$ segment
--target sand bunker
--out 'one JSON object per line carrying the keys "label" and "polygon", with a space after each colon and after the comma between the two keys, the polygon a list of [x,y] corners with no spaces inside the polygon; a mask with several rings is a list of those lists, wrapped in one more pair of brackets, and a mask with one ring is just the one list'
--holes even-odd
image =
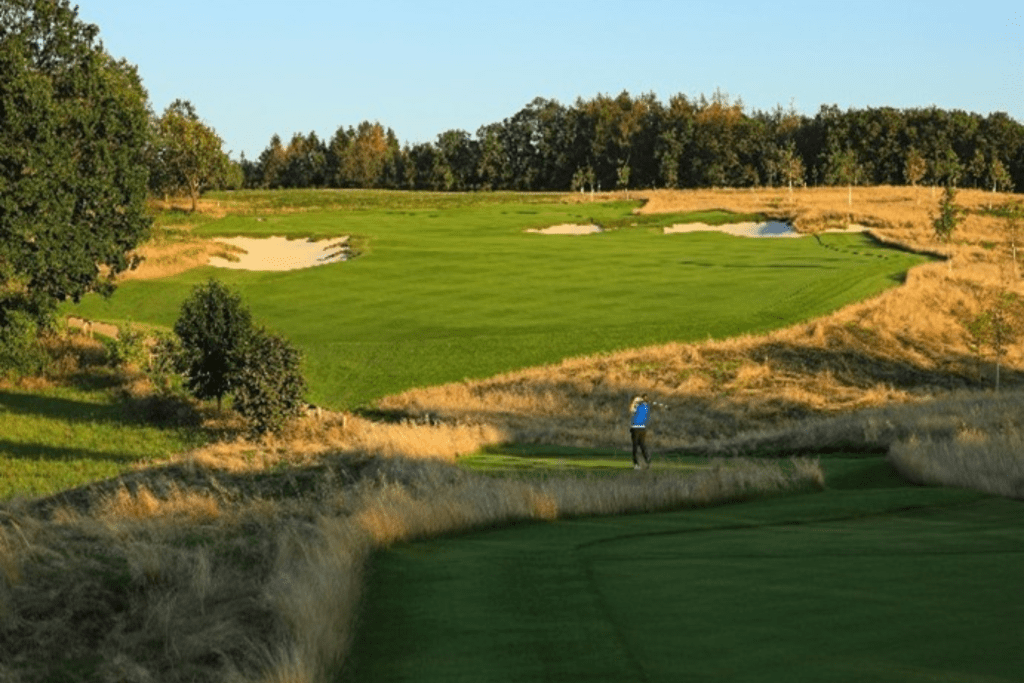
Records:
{"label": "sand bunker", "polygon": [[799,237],[800,233],[796,232],[791,226],[785,223],[776,221],[771,221],[763,223],[742,223],[713,226],[703,223],[679,224],[664,228],[664,234],[710,231],[721,232],[742,237],[766,238],[787,237]]}
{"label": "sand bunker", "polygon": [[347,260],[350,254],[348,236],[317,241],[307,240],[290,240],[284,237],[275,236],[267,238],[236,237],[232,238],[220,238],[216,240],[245,251],[234,261],[219,257],[211,257],[208,262],[213,267],[259,271],[282,271],[314,267]]}
{"label": "sand bunker", "polygon": [[[789,225],[778,221],[770,221],[762,223],[744,223],[713,226],[703,223],[679,224],[664,228],[664,234],[706,231],[722,232],[737,236],[759,238],[774,238],[781,237],[790,238],[803,236]],[[870,229],[862,225],[851,224],[845,229],[831,229],[823,231],[829,233],[839,233],[862,232]]]}
{"label": "sand bunker", "polygon": [[525,232],[545,234],[574,235],[580,235],[597,233],[603,231],[598,225],[587,225],[563,224],[553,226],[543,229],[529,229]]}

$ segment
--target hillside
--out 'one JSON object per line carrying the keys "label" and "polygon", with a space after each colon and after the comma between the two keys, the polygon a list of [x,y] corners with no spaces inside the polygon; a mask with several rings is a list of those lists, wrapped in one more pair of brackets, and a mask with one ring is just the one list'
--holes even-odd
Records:
{"label": "hillside", "polygon": [[[415,416],[432,415],[459,422],[485,423],[506,431],[512,440],[587,446],[623,444],[623,418],[630,395],[641,390],[674,407],[655,426],[660,449],[692,448],[759,432],[778,432],[809,418],[827,418],[858,409],[922,402],[957,392],[992,387],[995,367],[988,348],[983,359],[971,348],[966,323],[979,315],[999,292],[1024,293],[1020,277],[1012,259],[1008,221],[989,211],[1015,200],[1016,196],[963,189],[956,200],[969,211],[948,249],[935,241],[931,225],[941,192],[929,188],[877,187],[845,189],[665,191],[646,192],[642,214],[716,208],[745,213],[759,212],[791,222],[799,232],[808,233],[855,224],[866,226],[875,239],[903,248],[952,258],[915,267],[901,286],[822,318],[763,335],[689,344],[668,344],[579,358],[487,379],[405,392],[382,400],[381,407]],[[1001,383],[1010,389],[1021,384],[1024,355],[1019,345],[1010,344],[1002,361]]]}

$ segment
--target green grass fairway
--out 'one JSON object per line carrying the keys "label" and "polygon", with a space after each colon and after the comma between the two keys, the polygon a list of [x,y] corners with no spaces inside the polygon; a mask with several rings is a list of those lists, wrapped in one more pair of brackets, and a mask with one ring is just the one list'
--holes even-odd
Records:
{"label": "green grass fairway", "polygon": [[903,486],[881,458],[825,459],[831,487],[824,492],[670,513],[535,524],[399,545],[375,557],[354,648],[341,680],[350,681],[704,681],[878,681],[1019,682],[1024,668],[1024,599],[1020,591],[1024,568],[1024,504],[964,491]]}
{"label": "green grass fairway", "polygon": [[[819,239],[746,239],[711,233],[663,235],[660,226],[688,220],[719,222],[751,218],[718,212],[670,216],[633,216],[634,203],[570,204],[511,201],[504,203],[468,203],[426,208],[368,208],[229,217],[196,227],[197,234],[314,237],[356,235],[363,255],[349,262],[290,272],[246,272],[203,267],[175,277],[123,284],[110,301],[90,296],[72,312],[93,319],[173,325],[183,299],[194,285],[214,276],[241,290],[256,319],[285,335],[305,352],[305,370],[314,402],[335,408],[353,407],[407,388],[477,378],[574,356],[677,340],[686,341],[760,332],[812,318],[893,286],[921,257],[882,247],[861,235],[824,235]],[[523,230],[559,224],[593,222],[620,229],[589,236],[529,234]]]}
{"label": "green grass fairway", "polygon": [[[504,475],[513,472],[542,476],[552,474],[571,472],[599,474],[614,474],[633,469],[631,452],[620,448],[598,449],[529,444],[504,444],[497,446],[487,447],[478,453],[460,457],[458,462],[461,467],[480,472]],[[688,470],[706,466],[707,460],[703,458],[687,458],[674,456],[668,459],[660,457],[656,453],[653,467],[659,469]]]}

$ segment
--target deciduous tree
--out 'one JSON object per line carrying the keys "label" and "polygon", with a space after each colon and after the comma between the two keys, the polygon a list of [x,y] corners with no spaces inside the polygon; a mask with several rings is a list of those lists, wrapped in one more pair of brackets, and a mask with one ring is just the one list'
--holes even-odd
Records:
{"label": "deciduous tree", "polygon": [[1000,374],[1002,359],[1008,347],[1016,338],[1016,330],[1020,321],[1021,303],[1017,296],[1009,292],[1001,291],[992,296],[980,314],[967,323],[966,327],[969,337],[969,343],[981,358],[986,347],[990,348],[995,358],[995,390],[1000,391]]}
{"label": "deciduous tree", "polygon": [[196,210],[199,196],[203,190],[222,181],[227,173],[230,163],[227,155],[222,149],[222,140],[213,129],[200,120],[191,102],[178,99],[171,104],[157,122],[155,162],[158,176],[163,184],[162,191],[171,193],[184,192],[190,197],[192,212]]}
{"label": "deciduous tree", "polygon": [[45,316],[60,300],[77,300],[89,291],[111,292],[117,275],[133,266],[132,251],[147,235],[151,220],[146,216],[147,172],[145,150],[150,137],[147,97],[134,66],[107,55],[99,39],[98,27],[82,22],[66,0],[5,0],[0,3],[0,307],[15,306],[31,309],[32,315]]}
{"label": "deciduous tree", "polygon": [[[948,246],[951,244],[953,234],[958,225],[963,221],[965,210],[956,203],[956,189],[951,185],[947,185],[939,202],[938,211],[934,216],[932,226],[937,240]],[[952,255],[951,252],[948,261],[949,268],[951,271]]]}

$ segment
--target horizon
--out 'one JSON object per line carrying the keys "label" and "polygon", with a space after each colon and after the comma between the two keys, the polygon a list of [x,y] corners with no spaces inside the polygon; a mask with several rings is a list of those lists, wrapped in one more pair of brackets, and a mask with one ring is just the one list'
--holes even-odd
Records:
{"label": "horizon", "polygon": [[[446,130],[463,130],[474,136],[479,128],[513,116],[537,97],[568,105],[600,95],[652,94],[663,103],[677,93],[693,99],[720,92],[743,102],[746,113],[781,107],[812,118],[822,107],[962,110],[986,116],[1000,111],[1024,123],[1024,46],[1021,29],[1024,13],[1007,2],[980,2],[964,13],[962,4],[867,1],[841,8],[802,0],[761,4],[638,0],[627,7],[604,0],[543,3],[532,0],[490,6],[486,12],[464,0],[421,2],[390,0],[372,5],[297,0],[288,4],[231,0],[201,4],[195,0],[125,4],[111,0],[82,0],[78,16],[98,26],[107,51],[137,66],[155,114],[177,99],[191,100],[202,120],[218,132],[230,157],[256,160],[276,133],[285,143],[297,132],[329,140],[336,130],[370,120],[392,129],[403,146],[433,141]],[[168,23],[185,26],[184,31],[168,30]]]}

